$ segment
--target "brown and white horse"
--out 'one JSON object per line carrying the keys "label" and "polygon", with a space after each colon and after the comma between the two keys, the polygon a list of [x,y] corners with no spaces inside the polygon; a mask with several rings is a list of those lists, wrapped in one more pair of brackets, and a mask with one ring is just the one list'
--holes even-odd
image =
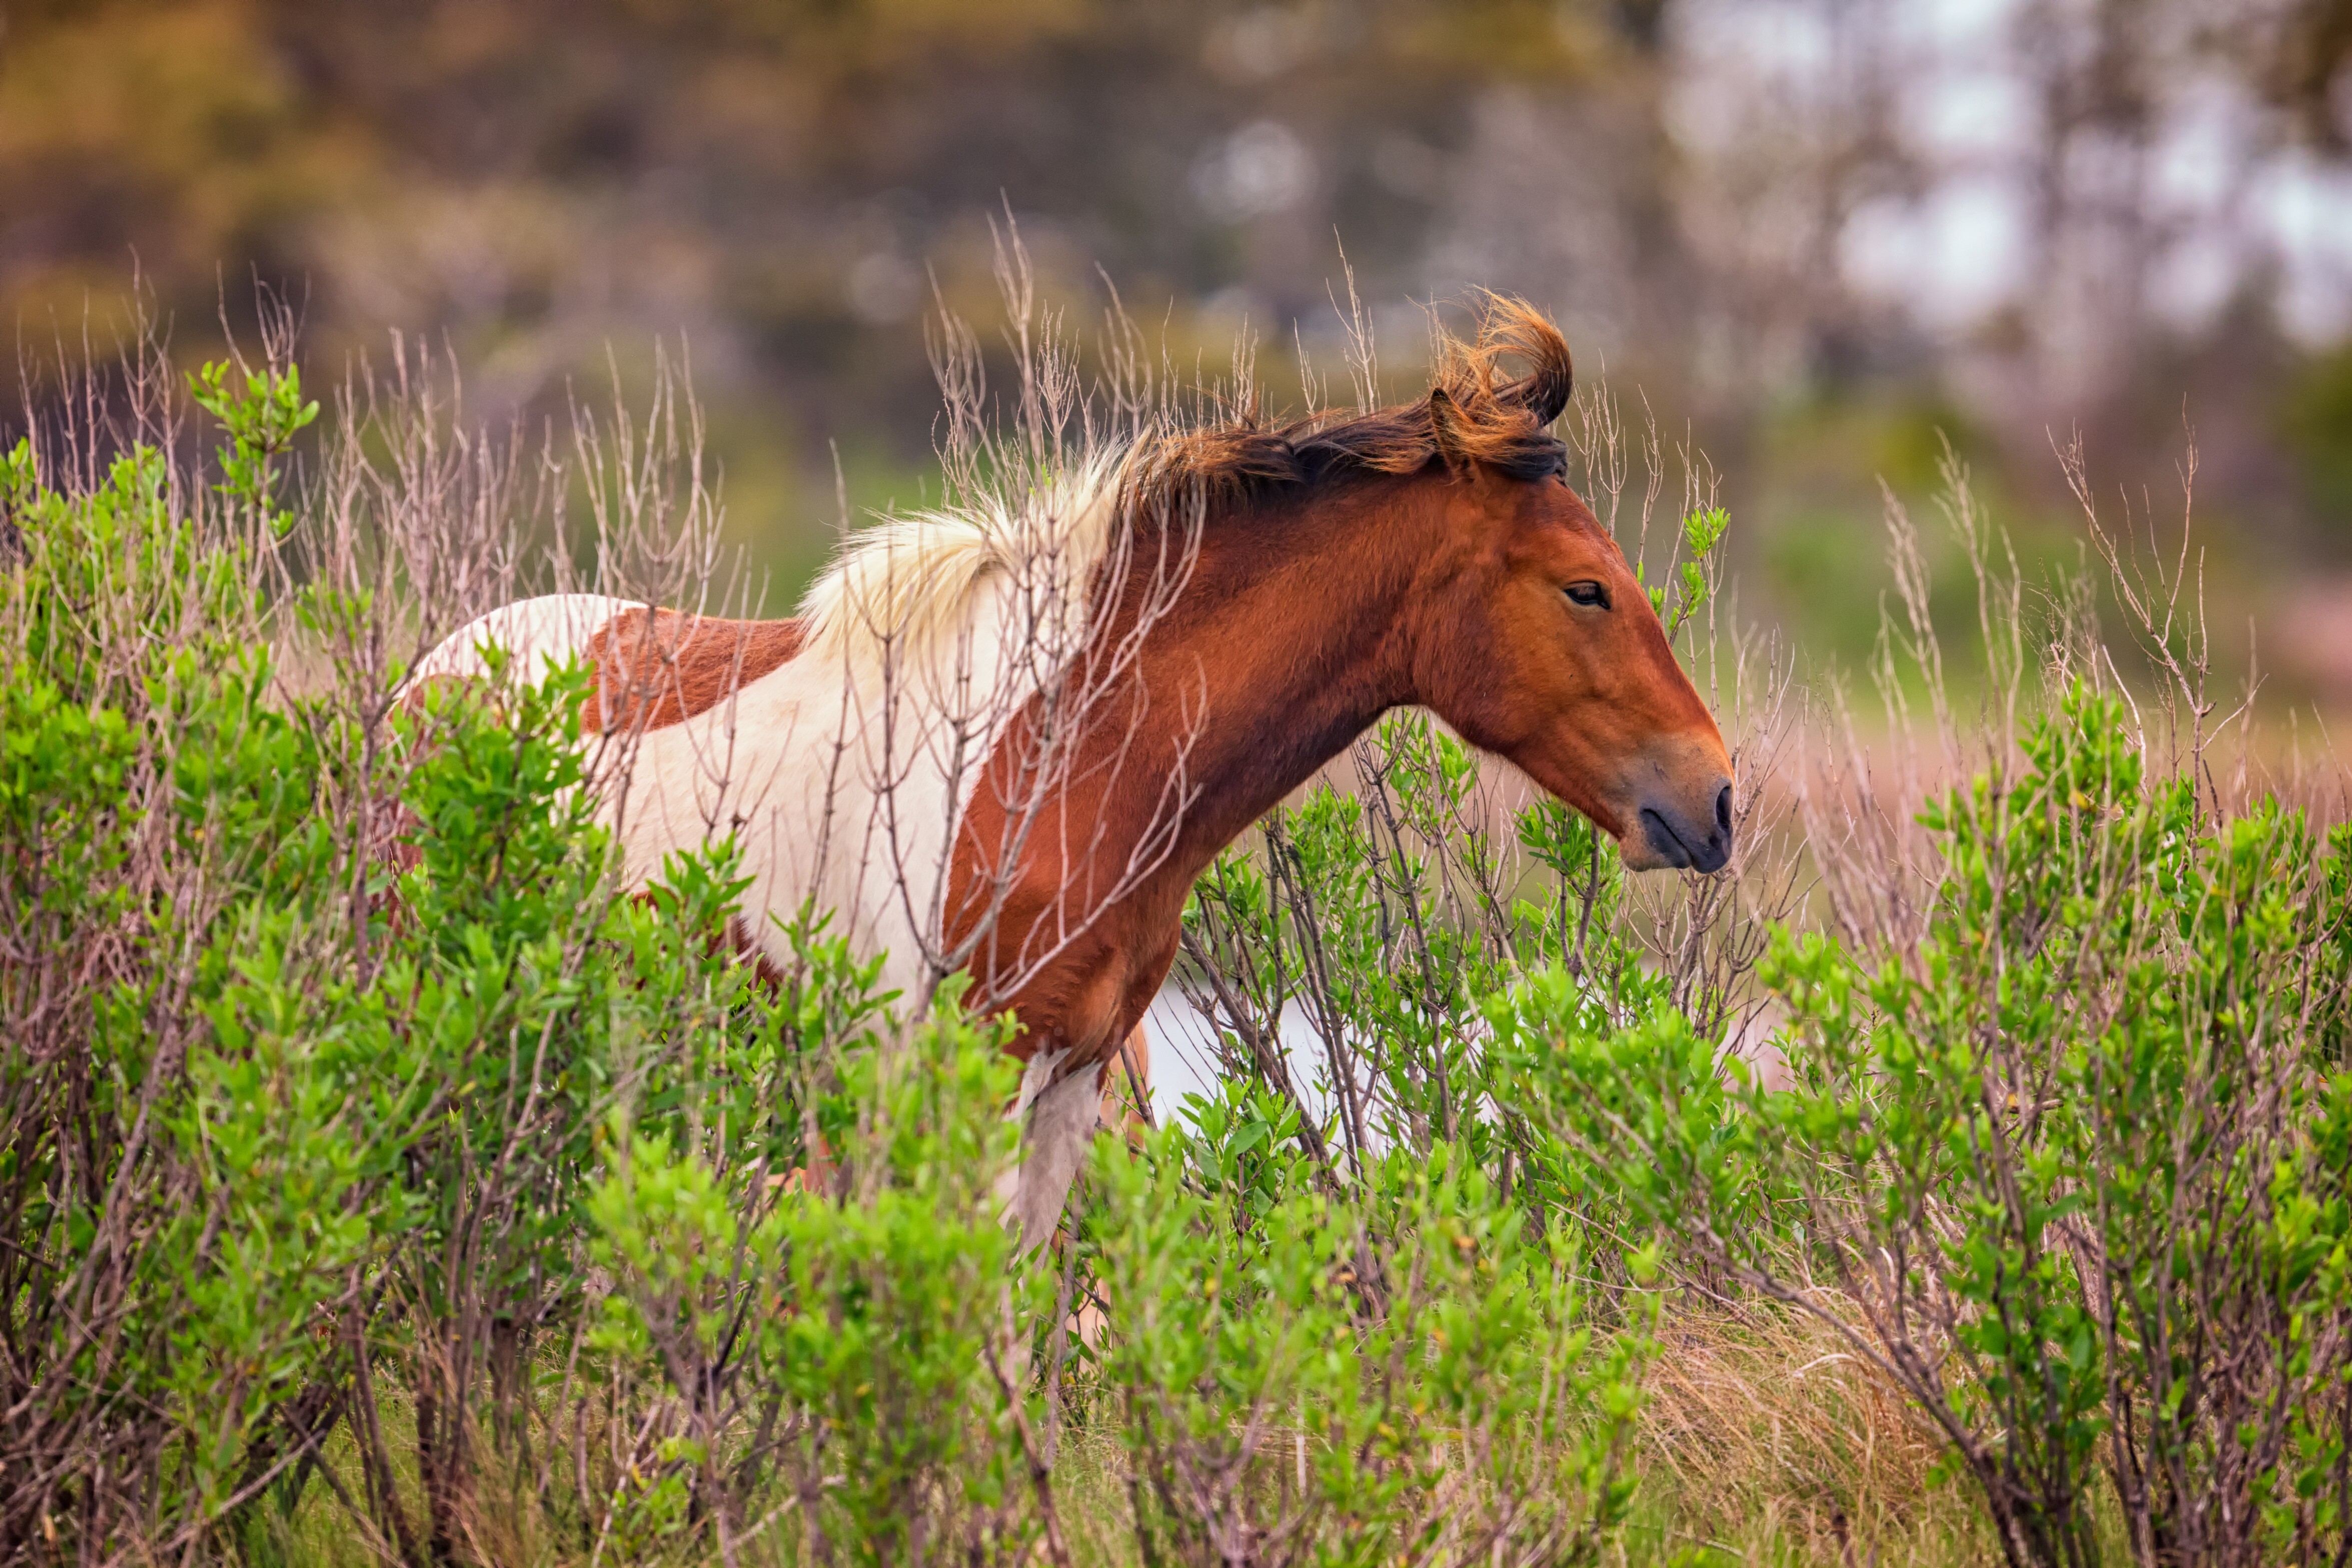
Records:
{"label": "brown and white horse", "polygon": [[[583,594],[520,601],[463,628],[419,664],[417,679],[478,673],[483,643],[505,643],[534,673],[565,653],[584,652],[598,682],[583,730],[630,739],[605,770],[604,802],[635,879],[656,873],[665,854],[732,831],[747,855],[747,948],[782,960],[777,923],[812,894],[863,952],[885,954],[885,983],[918,995],[929,966],[968,965],[979,996],[1017,1015],[1025,1152],[1008,1214],[1032,1246],[1053,1228],[1128,1038],[1172,966],[1187,890],[1219,850],[1395,706],[1427,706],[1473,744],[1507,759],[1617,839],[1628,867],[1718,870],[1730,854],[1732,768],[1722,739],[1619,549],[1565,480],[1565,447],[1549,430],[1571,394],[1570,355],[1556,329],[1524,306],[1495,302],[1475,342],[1447,342],[1428,396],[1405,405],[1267,428],[1245,422],[1167,433],[1069,465],[1056,481],[999,505],[893,519],[861,533],[788,621],[725,622]],[[1506,355],[1528,368],[1504,381]]]}

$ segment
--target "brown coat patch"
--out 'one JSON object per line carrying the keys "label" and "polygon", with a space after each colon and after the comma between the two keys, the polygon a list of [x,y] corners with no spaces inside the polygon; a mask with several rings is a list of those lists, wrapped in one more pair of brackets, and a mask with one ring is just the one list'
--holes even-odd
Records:
{"label": "brown coat patch", "polygon": [[589,700],[583,712],[583,729],[590,733],[659,729],[708,710],[747,684],[767,674],[799,653],[805,638],[805,623],[797,618],[771,621],[716,619],[675,611],[635,609],[615,617],[592,635],[587,645],[593,669]]}

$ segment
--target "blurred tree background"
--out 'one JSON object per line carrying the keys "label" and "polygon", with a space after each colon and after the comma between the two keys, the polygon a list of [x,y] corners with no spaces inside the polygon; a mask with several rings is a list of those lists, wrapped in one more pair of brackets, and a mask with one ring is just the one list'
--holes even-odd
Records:
{"label": "blurred tree background", "polygon": [[58,341],[122,319],[134,269],[191,361],[249,319],[257,280],[300,306],[314,376],[412,333],[454,350],[474,417],[539,419],[684,338],[724,473],[730,528],[782,602],[818,560],[835,526],[835,453],[855,507],[918,497],[936,407],[920,325],[932,288],[978,320],[991,312],[989,221],[1010,207],[1053,298],[1087,324],[1118,293],[1179,365],[1221,372],[1244,322],[1263,340],[1272,399],[1298,406],[1298,351],[1345,388],[1335,310],[1346,253],[1402,392],[1423,342],[1418,305],[1485,287],[1528,295],[1559,317],[1586,368],[1716,464],[1736,520],[1742,609],[1843,660],[1867,651],[1884,578],[1877,480],[1915,501],[1930,492],[1946,435],[2032,557],[2071,561],[2078,537],[2050,443],[2079,427],[2101,483],[2175,517],[2185,429],[2194,426],[2217,643],[2282,674],[2291,694],[2352,703],[2352,0],[1375,0],[1269,5],[1124,0],[0,0],[0,298],[37,410]]}

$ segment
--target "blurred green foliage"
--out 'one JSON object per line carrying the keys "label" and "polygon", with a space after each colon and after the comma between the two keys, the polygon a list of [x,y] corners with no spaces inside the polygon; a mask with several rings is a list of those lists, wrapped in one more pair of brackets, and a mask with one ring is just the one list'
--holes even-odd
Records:
{"label": "blurred green foliage", "polygon": [[[256,279],[297,303],[315,363],[384,349],[384,329],[455,335],[482,413],[542,410],[572,381],[600,382],[605,349],[683,334],[697,349],[745,540],[796,586],[834,521],[827,439],[888,452],[896,469],[853,497],[877,503],[920,465],[935,399],[915,315],[930,304],[931,277],[969,315],[991,297],[989,222],[1017,207],[1057,297],[1093,315],[1100,265],[1148,321],[1171,320],[1171,364],[1226,364],[1233,321],[1194,329],[1196,302],[1236,286],[1258,299],[1257,331],[1279,344],[1294,318],[1328,321],[1335,226],[1378,298],[1400,298],[1418,279],[1420,233],[1437,193],[1383,170],[1381,146],[1458,141],[1474,99],[1499,84],[1580,81],[1623,46],[1606,6],[1414,0],[1297,11],[1115,0],[730,1],[467,0],[390,8],[357,0],[100,0],[11,6],[0,64],[0,315],[39,338],[115,312],[132,267],[190,355],[217,348],[216,315],[248,327]],[[1242,147],[1232,201],[1204,194],[1227,138],[1253,124],[1281,127]]]}
{"label": "blurred green foliage", "polygon": [[2279,400],[2279,418],[2298,460],[2316,509],[2338,549],[2352,542],[2352,350],[2341,349],[2315,358],[2285,388]]}
{"label": "blurred green foliage", "polygon": [[[1486,285],[1523,291],[1563,317],[1580,350],[1723,463],[1726,498],[1750,522],[1737,552],[1753,615],[1791,632],[1816,669],[1864,659],[1875,632],[1877,475],[1916,506],[1932,490],[1938,430],[1951,434],[2032,567],[2070,563],[2079,534],[2047,451],[2047,429],[2084,422],[2102,477],[2166,494],[2186,394],[2207,450],[2220,622],[2266,614],[2306,557],[2337,549],[2346,507],[2338,359],[2310,357],[2251,306],[2187,342],[2137,321],[2114,383],[2063,408],[1979,374],[2007,328],[1937,344],[1808,263],[1804,289],[1785,288],[1688,137],[1676,95],[1708,16],[1675,0],[1379,0],[1360,5],[1127,0],[446,0],[397,6],[333,0],[17,0],[0,47],[0,309],[41,361],[50,338],[129,326],[131,276],[190,364],[254,324],[257,284],[296,306],[320,392],[357,355],[387,356],[386,329],[456,345],[478,416],[561,419],[567,397],[647,384],[649,342],[681,338],[691,347],[730,523],[767,606],[780,611],[824,559],[840,517],[918,493],[937,406],[919,318],[936,300],[974,320],[992,313],[992,225],[1017,213],[1051,305],[1086,329],[1118,292],[1178,382],[1217,380],[1244,325],[1261,347],[1270,409],[1346,387],[1336,299],[1351,267],[1391,371],[1383,394],[1412,396],[1422,336],[1406,303]],[[2261,96],[2307,118],[2344,56],[2333,27],[2287,26],[2288,52],[2251,74]],[[1755,153],[1801,184],[1806,147],[1846,146],[1828,125]],[[2326,648],[2279,647],[2288,679],[2329,678]]]}

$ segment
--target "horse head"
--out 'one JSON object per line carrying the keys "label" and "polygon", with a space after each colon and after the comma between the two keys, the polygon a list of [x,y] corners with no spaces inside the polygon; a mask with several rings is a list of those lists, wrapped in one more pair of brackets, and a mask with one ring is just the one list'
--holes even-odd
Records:
{"label": "horse head", "polygon": [[[1717,871],[1728,862],[1732,837],[1732,765],[1715,721],[1675,656],[1658,617],[1619,547],[1564,477],[1564,449],[1547,434],[1573,386],[1568,348],[1555,329],[1531,311],[1497,302],[1475,356],[1442,367],[1427,402],[1430,438],[1444,466],[1437,497],[1440,541],[1407,608],[1412,699],[1434,711],[1473,744],[1505,758],[1617,839],[1629,868]],[[1534,366],[1522,380],[1496,385],[1490,368],[1498,350],[1513,350]]]}

